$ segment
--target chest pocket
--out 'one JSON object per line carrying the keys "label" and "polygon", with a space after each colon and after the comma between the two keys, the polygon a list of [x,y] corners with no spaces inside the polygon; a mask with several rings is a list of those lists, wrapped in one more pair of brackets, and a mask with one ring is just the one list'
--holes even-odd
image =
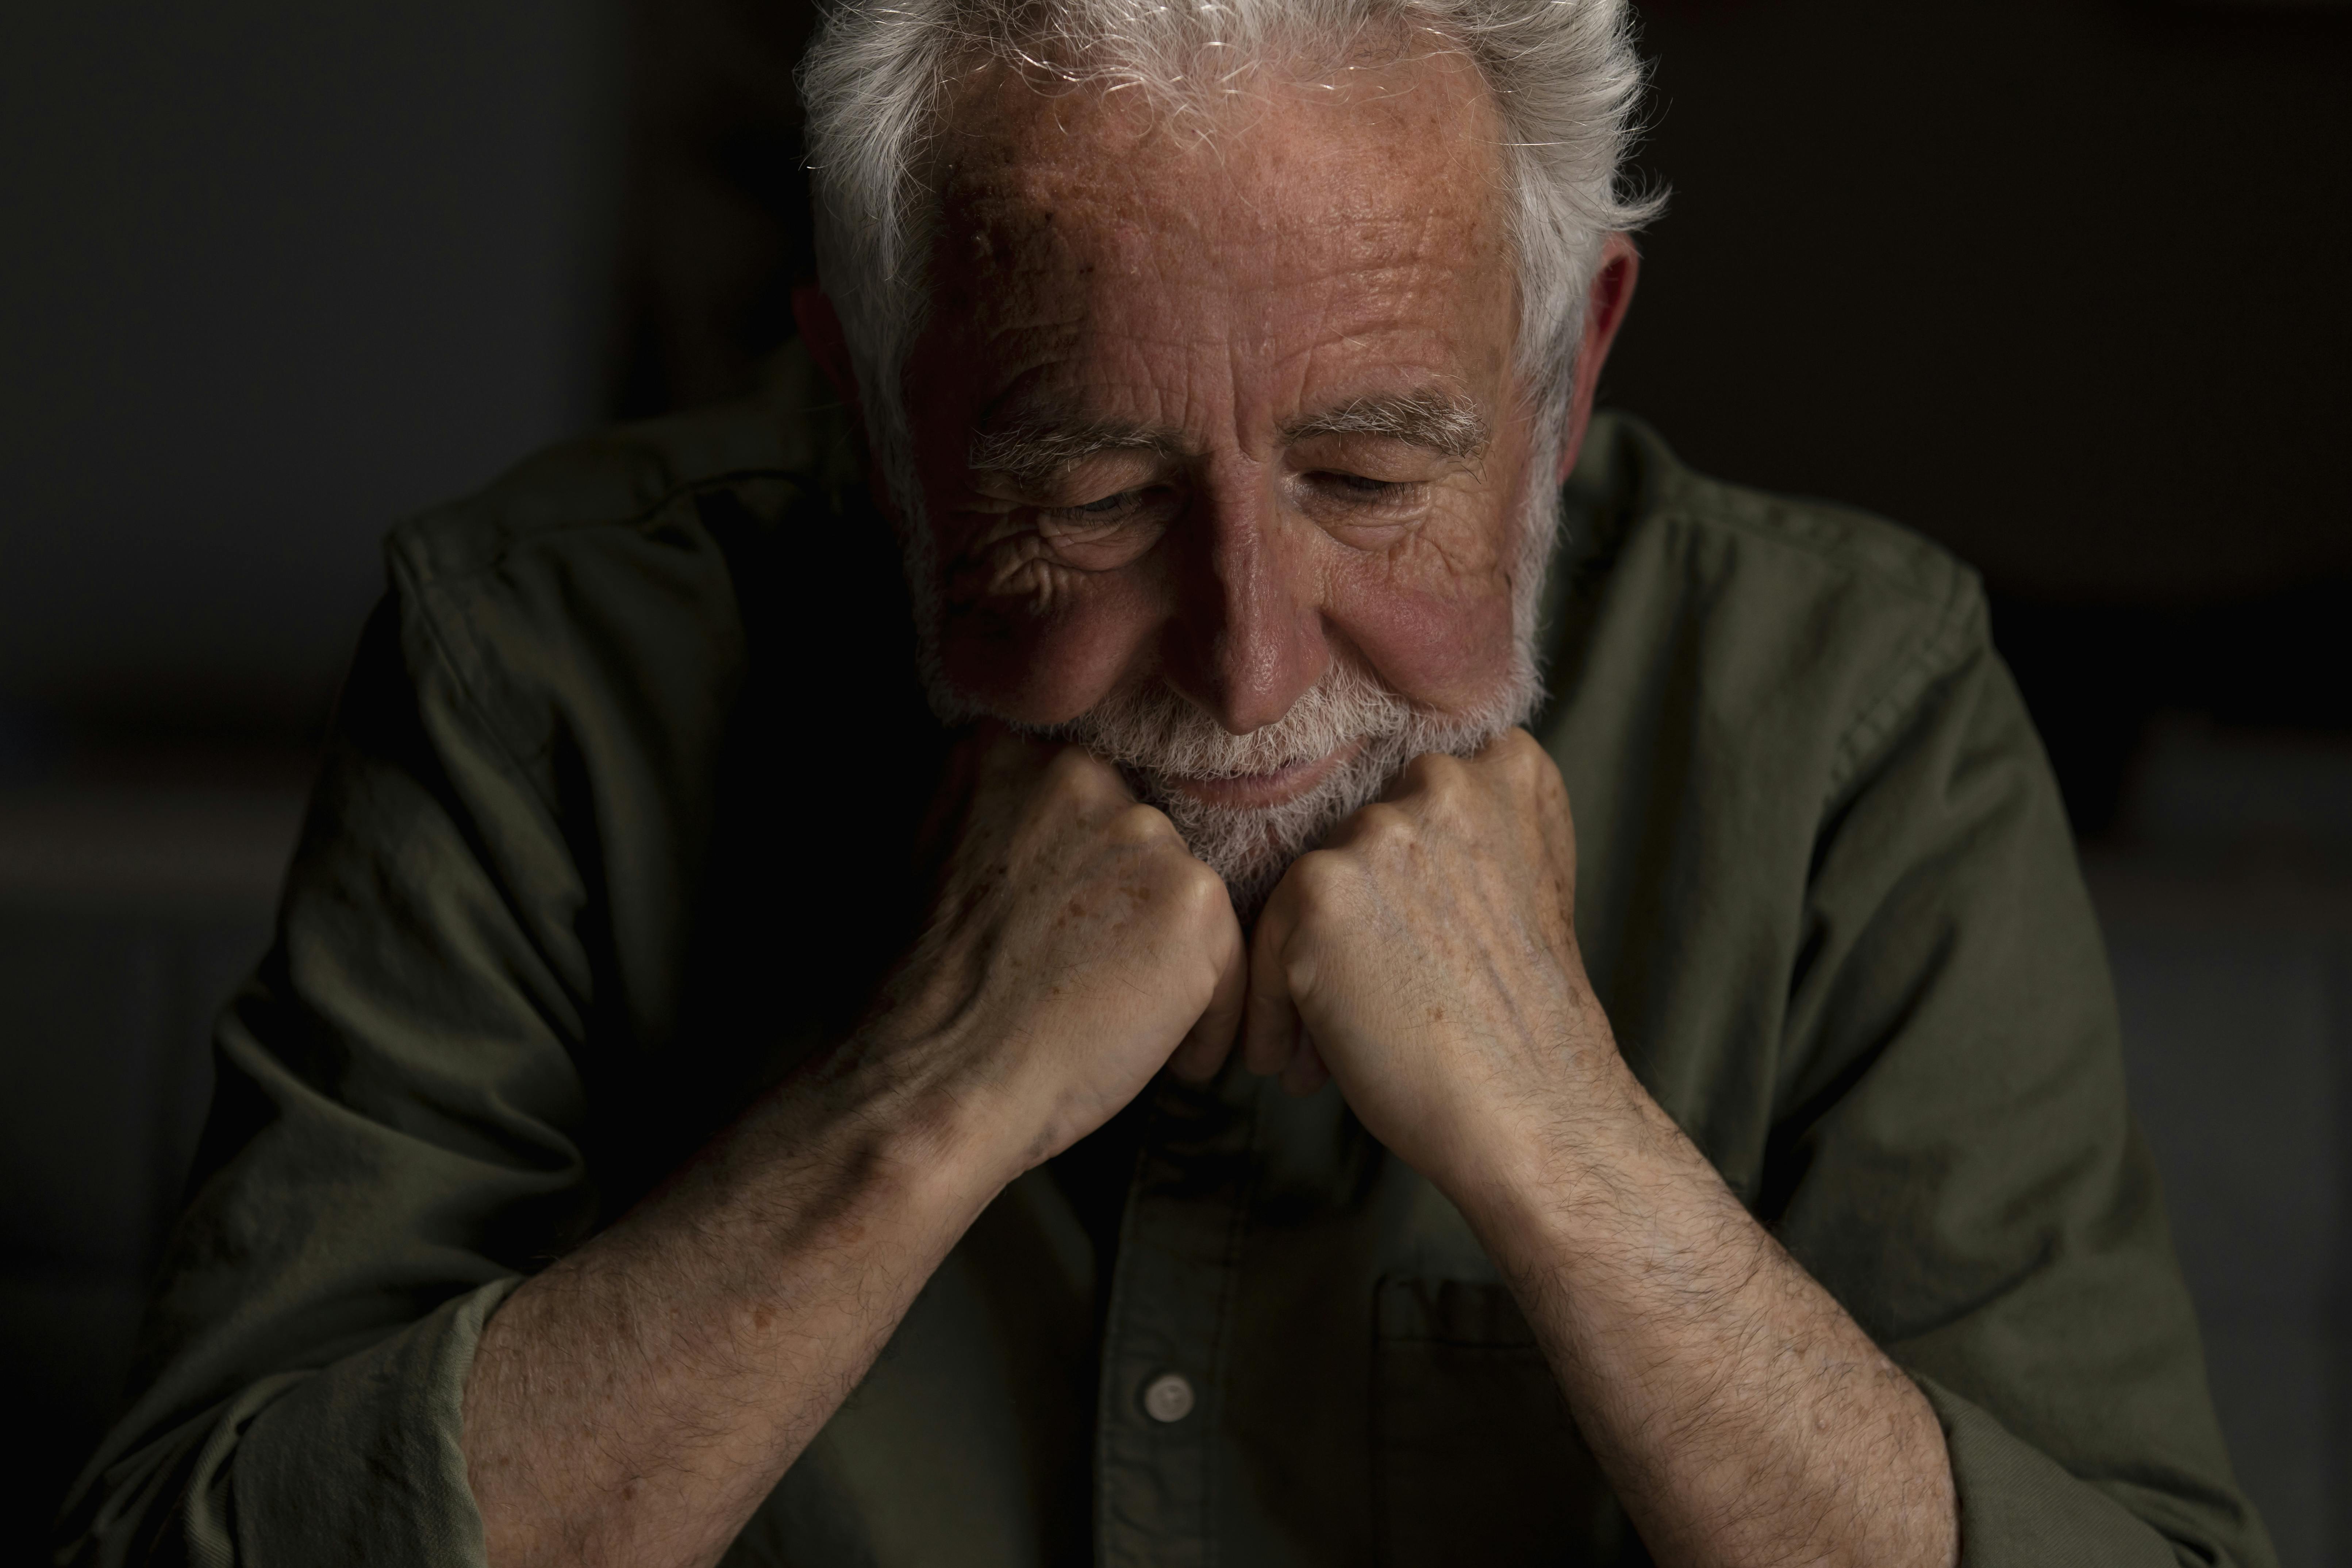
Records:
{"label": "chest pocket", "polygon": [[1503,1286],[1471,1281],[1391,1279],[1381,1281],[1377,1297],[1373,1413],[1373,1500],[1379,1562],[1388,1568],[1419,1568],[1437,1564],[1646,1564],[1650,1561],[1583,1441],[1530,1329]]}

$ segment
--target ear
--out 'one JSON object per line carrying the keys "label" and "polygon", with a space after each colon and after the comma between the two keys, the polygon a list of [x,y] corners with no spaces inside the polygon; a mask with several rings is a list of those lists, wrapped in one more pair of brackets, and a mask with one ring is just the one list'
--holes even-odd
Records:
{"label": "ear", "polygon": [[792,309],[800,338],[841,400],[853,409],[859,409],[858,389],[843,328],[837,311],[819,283],[795,285],[792,294]]}
{"label": "ear", "polygon": [[1630,237],[1621,233],[1609,236],[1587,300],[1566,435],[1554,483],[1564,483],[1576,463],[1589,425],[1600,374],[1634,294],[1640,266],[1640,255]]}

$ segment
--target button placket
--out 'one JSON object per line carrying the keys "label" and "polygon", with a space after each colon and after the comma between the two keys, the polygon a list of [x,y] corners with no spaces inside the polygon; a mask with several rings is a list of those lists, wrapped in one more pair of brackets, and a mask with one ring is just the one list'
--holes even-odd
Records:
{"label": "button placket", "polygon": [[1228,1326],[1240,1237],[1255,1174],[1251,1144],[1259,1080],[1235,1070],[1207,1091],[1163,1081],[1154,1086],[1152,1107],[1122,1224],[1105,1330],[1096,1454],[1097,1562],[1159,1568],[1207,1568],[1213,1559],[1211,1474],[1219,1397],[1216,1384]]}

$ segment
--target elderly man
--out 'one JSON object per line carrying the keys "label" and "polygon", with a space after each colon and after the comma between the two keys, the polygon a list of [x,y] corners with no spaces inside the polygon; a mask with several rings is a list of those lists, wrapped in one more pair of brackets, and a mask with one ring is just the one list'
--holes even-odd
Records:
{"label": "elderly man", "polygon": [[394,537],[392,594],[366,633],[271,958],[224,1023],[215,1118],[152,1321],[139,1400],[68,1510],[80,1560],[236,1563],[2267,1563],[2221,1449],[2146,1157],[2127,1126],[2102,961],[2053,794],[1965,571],[1887,525],[1694,479],[1642,427],[1590,412],[1637,268],[1616,172],[1638,74],[1614,0],[927,0],[840,9],[807,67],[824,283],[768,397],[560,452]]}

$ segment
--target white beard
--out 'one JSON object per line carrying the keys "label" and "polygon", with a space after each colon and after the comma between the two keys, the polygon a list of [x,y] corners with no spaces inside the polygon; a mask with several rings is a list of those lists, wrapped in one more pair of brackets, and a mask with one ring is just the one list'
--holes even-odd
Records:
{"label": "white beard", "polygon": [[[1350,664],[1337,663],[1277,721],[1244,736],[1229,733],[1202,710],[1162,686],[1115,697],[1076,720],[1039,732],[1079,744],[1122,769],[1143,799],[1165,812],[1194,854],[1221,876],[1244,918],[1253,918],[1291,863],[1384,790],[1414,757],[1430,752],[1468,756],[1529,715],[1538,695],[1532,668],[1517,669],[1502,689],[1471,713],[1426,714]],[[1207,803],[1180,787],[1181,780],[1231,779],[1321,760],[1345,746],[1360,743],[1354,755],[1301,795],[1268,807]]]}

